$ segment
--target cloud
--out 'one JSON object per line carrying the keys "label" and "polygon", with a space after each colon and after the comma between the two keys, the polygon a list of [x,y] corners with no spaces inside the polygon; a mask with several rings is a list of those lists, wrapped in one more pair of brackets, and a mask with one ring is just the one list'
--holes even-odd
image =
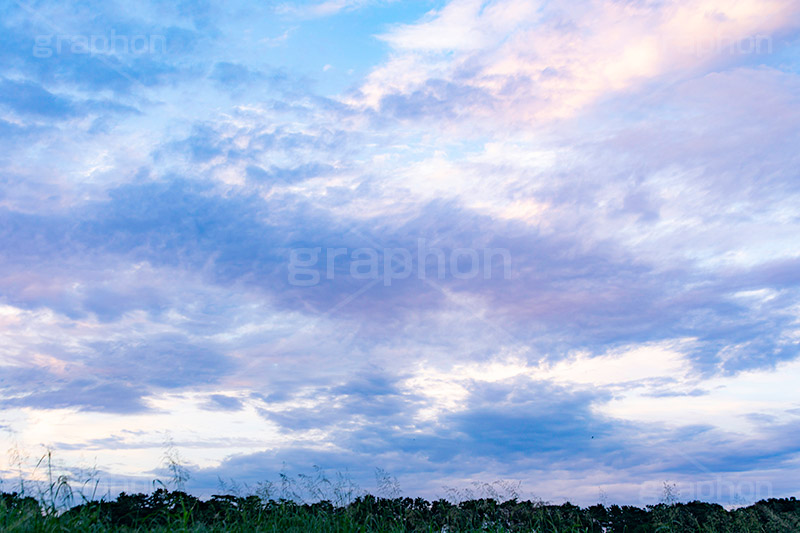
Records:
{"label": "cloud", "polygon": [[297,4],[283,3],[276,6],[275,11],[279,14],[286,16],[288,15],[298,17],[309,18],[326,17],[334,15],[344,11],[351,11],[361,9],[368,6],[381,3],[374,0],[326,0],[321,2],[313,2]]}
{"label": "cloud", "polygon": [[0,103],[16,113],[23,114],[30,114],[53,118],[66,118],[75,112],[69,100],[58,96],[31,82],[19,82],[6,79],[0,81]]}
{"label": "cloud", "polygon": [[[473,121],[498,120],[517,126],[570,117],[612,93],[634,89],[649,80],[678,75],[738,58],[720,43],[738,43],[758,35],[770,40],[773,34],[797,24],[797,13],[789,2],[778,1],[757,7],[750,2],[733,6],[712,2],[694,6],[679,3],[630,5],[625,3],[589,2],[566,6],[510,1],[485,2],[477,1],[452,2],[417,23],[397,26],[382,36],[396,52],[387,63],[375,69],[350,102],[394,114],[399,100],[407,100],[409,107],[435,99],[440,86],[459,86],[447,92],[447,112],[439,113],[428,107],[428,115],[454,118],[447,113],[454,107],[462,109],[459,118]],[[695,40],[710,38],[712,46],[706,47]],[[713,17],[706,14],[717,13],[724,16]]]}
{"label": "cloud", "polygon": [[87,380],[78,380],[55,390],[36,392],[20,398],[7,399],[3,401],[6,407],[21,406],[45,409],[77,408],[82,410],[101,411],[115,413],[129,413],[147,409],[141,401],[141,394],[128,384],[108,382],[98,383]]}
{"label": "cloud", "polygon": [[241,401],[235,397],[218,394],[214,394],[209,397],[209,401],[206,408],[213,410],[235,411],[241,409],[243,405]]}
{"label": "cloud", "polygon": [[[390,49],[364,79],[338,97],[320,97],[300,60],[312,46],[343,49],[336,71],[367,61],[340,42],[342,14],[374,3],[332,2],[262,9],[221,9],[208,3],[144,4],[133,14],[99,2],[92,10],[42,5],[40,14],[71,35],[164,35],[164,53],[84,53],[66,45],[48,57],[34,56],[35,36],[58,33],[12,6],[0,25],[0,132],[0,355],[0,426],[13,428],[25,444],[57,443],[71,459],[87,448],[116,470],[151,475],[168,430],[194,469],[197,491],[212,491],[219,476],[253,482],[317,466],[350,472],[366,488],[377,466],[397,475],[408,494],[441,495],[441,486],[519,477],[541,496],[593,503],[602,485],[616,502],[642,503],[649,486],[669,478],[687,484],[716,476],[732,483],[769,480],[784,495],[796,490],[782,483],[797,453],[794,390],[798,342],[797,207],[798,84],[791,38],[797,30],[797,11],[792,3],[777,0],[758,4],[581,2],[570,5],[508,1],[445,3],[412,23],[398,9],[372,10],[355,31],[378,36]],[[286,31],[261,15],[294,17],[307,42],[283,39],[279,55],[260,38]],[[318,283],[297,284],[293,252],[315,256],[304,272]],[[373,252],[378,276],[362,277],[354,264],[366,248]],[[332,33],[314,32],[316,17],[329,17]],[[395,263],[411,257],[407,273]]]}

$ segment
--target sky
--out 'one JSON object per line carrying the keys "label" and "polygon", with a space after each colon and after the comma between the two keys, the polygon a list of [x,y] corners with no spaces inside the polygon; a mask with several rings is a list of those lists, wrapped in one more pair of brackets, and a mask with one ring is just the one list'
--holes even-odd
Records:
{"label": "sky", "polygon": [[343,473],[366,491],[386,490],[430,498],[515,485],[520,496],[553,502],[653,504],[668,483],[682,499],[742,504],[769,497],[800,496],[800,319],[800,4],[791,0],[701,0],[441,1],[333,0],[301,2],[65,2],[5,0],[0,5],[0,443],[0,490],[13,490],[20,477],[42,476],[35,463],[47,449],[76,482],[92,470],[108,491],[143,491],[171,475],[165,457],[178,458],[190,476],[185,488],[200,495],[288,476]]}

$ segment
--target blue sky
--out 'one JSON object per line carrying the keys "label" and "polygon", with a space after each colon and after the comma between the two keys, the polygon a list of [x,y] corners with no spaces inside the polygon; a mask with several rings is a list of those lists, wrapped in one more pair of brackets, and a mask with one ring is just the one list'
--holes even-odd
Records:
{"label": "blue sky", "polygon": [[374,489],[376,467],[393,474],[405,494],[438,497],[451,488],[501,480],[521,483],[521,495],[553,501],[654,503],[664,482],[675,483],[682,498],[735,503],[798,494],[800,341],[800,218],[800,10],[793,1],[533,2],[519,0],[430,2],[351,0],[296,3],[58,3],[10,1],[0,5],[0,445],[23,453],[0,458],[0,477],[8,488],[47,446],[68,468],[95,465],[111,491],[163,477],[164,442],[173,442],[192,475],[187,488],[203,495],[218,490],[218,477],[248,484],[314,470],[347,472],[366,490]]}

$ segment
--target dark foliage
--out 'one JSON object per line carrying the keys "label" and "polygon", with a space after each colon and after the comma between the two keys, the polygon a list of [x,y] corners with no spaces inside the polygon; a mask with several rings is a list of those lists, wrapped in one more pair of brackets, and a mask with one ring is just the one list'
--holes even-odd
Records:
{"label": "dark foliage", "polygon": [[149,495],[121,493],[114,501],[90,501],[58,514],[51,514],[34,499],[14,493],[0,493],[0,531],[67,531],[80,530],[107,531],[187,530],[208,531],[482,531],[567,531],[591,533],[712,532],[800,532],[800,502],[794,498],[762,500],[751,506],[728,511],[720,505],[700,502],[661,504],[644,507],[594,505],[585,509],[569,504],[553,505],[513,500],[499,502],[492,499],[469,500],[456,504],[443,500],[430,502],[420,498],[379,498],[369,495],[358,498],[348,505],[338,507],[327,501],[303,504],[287,500],[262,500],[256,496],[216,495],[204,501],[184,492],[159,489]]}

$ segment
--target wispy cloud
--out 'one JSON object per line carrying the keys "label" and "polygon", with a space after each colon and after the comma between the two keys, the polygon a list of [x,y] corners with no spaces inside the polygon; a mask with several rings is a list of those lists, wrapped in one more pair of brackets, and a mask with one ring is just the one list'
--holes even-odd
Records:
{"label": "wispy cloud", "polygon": [[327,0],[320,2],[294,3],[283,3],[276,6],[275,9],[276,13],[283,15],[290,15],[305,18],[327,17],[345,11],[353,11],[367,6],[394,1],[395,0],[362,0]]}

